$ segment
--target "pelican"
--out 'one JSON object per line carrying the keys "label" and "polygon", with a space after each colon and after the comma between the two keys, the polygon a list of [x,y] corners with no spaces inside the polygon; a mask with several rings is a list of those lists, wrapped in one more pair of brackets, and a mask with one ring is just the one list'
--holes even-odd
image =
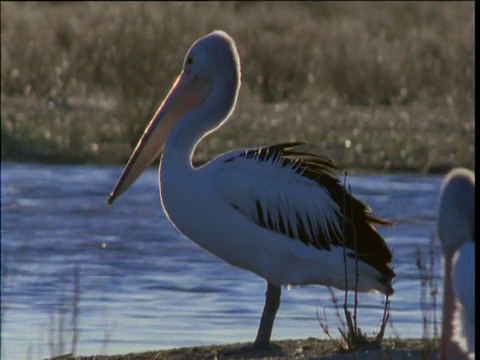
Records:
{"label": "pelican", "polygon": [[[318,284],[344,289],[393,294],[392,279],[395,275],[391,267],[392,254],[384,240],[376,230],[375,225],[390,225],[389,221],[378,218],[371,213],[370,208],[349,194],[334,176],[335,164],[328,158],[298,150],[299,142],[230,151],[199,167],[193,167],[192,158],[197,144],[207,135],[219,128],[230,116],[235,106],[241,83],[240,61],[233,39],[223,31],[215,31],[196,41],[189,50],[184,60],[182,72],[144,132],[108,200],[109,205],[129,188],[147,167],[160,155],[159,184],[161,202],[167,216],[178,230],[201,247],[232,265],[252,272],[267,280],[265,303],[254,346],[260,348],[268,348],[276,314],[280,304],[281,286],[296,286]],[[358,281],[356,286],[355,247],[357,251]]]}
{"label": "pelican", "polygon": [[475,176],[473,172],[462,168],[458,168],[451,171],[446,177],[442,185],[437,223],[437,231],[440,239],[444,257],[444,287],[443,318],[440,355],[440,359],[461,359],[474,357],[475,351]]}

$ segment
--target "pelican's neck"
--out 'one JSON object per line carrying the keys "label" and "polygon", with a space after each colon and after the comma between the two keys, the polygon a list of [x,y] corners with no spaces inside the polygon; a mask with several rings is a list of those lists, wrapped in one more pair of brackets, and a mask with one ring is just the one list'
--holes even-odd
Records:
{"label": "pelican's neck", "polygon": [[[222,101],[220,95],[212,96],[201,106],[185,114],[172,130],[165,147],[160,164],[159,171],[159,185],[162,205],[168,215],[173,223],[181,222],[180,218],[183,210],[198,193],[201,189],[198,181],[193,180],[197,172],[192,163],[192,158],[196,147],[203,137],[216,130],[228,117],[235,103],[236,96],[229,102]],[[212,101],[212,99],[219,102]]]}
{"label": "pelican's neck", "polygon": [[163,153],[161,166],[165,169],[172,167],[174,169],[180,170],[182,169],[192,171],[194,170],[192,160],[195,149],[200,141],[207,135],[207,133],[204,128],[193,126],[196,121],[190,121],[188,120],[193,119],[197,112],[193,111],[188,114],[175,126],[170,135],[167,142]]}
{"label": "pelican's neck", "polygon": [[195,149],[199,142],[206,136],[220,127],[229,117],[235,105],[239,88],[239,83],[236,79],[233,81],[226,82],[222,84],[214,85],[212,92],[206,101],[199,107],[188,112],[181,118],[173,129],[167,141],[162,158],[161,167],[164,167],[166,171],[171,168],[174,171],[185,171],[189,172],[194,170],[192,160]]}

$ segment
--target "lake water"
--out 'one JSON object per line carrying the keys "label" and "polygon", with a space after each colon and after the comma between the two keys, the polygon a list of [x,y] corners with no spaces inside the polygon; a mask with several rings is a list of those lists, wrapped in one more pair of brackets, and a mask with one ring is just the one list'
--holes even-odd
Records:
{"label": "lake water", "polygon": [[[73,309],[77,309],[77,355],[116,354],[176,347],[252,341],[255,337],[264,301],[265,282],[252,273],[232,267],[201,249],[176,231],[166,218],[160,206],[156,168],[149,169],[127,193],[110,208],[105,201],[121,173],[122,167],[78,166],[2,163],[1,168],[2,318],[2,359],[37,359],[71,351]],[[422,337],[421,289],[415,254],[420,247],[427,259],[435,223],[441,177],[409,175],[369,175],[348,177],[353,194],[370,205],[376,214],[396,222],[395,227],[379,229],[394,252],[393,265],[397,274],[391,306],[391,323],[385,336]],[[313,337],[326,338],[316,317],[325,310],[332,335],[338,337],[338,321],[328,289],[319,285],[282,291],[282,302],[274,328],[273,339]],[[383,311],[383,296],[376,294],[360,294],[359,327],[370,333],[378,329]],[[439,289],[437,309],[441,309],[440,251],[435,238],[435,260],[434,277]],[[343,299],[343,292],[335,291],[339,298]],[[79,281],[75,287],[75,271]]]}

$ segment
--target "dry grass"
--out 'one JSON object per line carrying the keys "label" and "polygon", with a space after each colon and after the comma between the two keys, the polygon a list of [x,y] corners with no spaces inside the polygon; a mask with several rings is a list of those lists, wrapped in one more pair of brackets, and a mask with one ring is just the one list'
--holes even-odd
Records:
{"label": "dry grass", "polygon": [[236,39],[243,65],[243,88],[234,120],[222,132],[204,143],[197,158],[201,161],[221,151],[240,146],[254,146],[295,139],[308,141],[337,160],[341,166],[355,166],[363,169],[420,170],[444,169],[454,165],[474,167],[474,74],[474,3],[310,3],[175,2],[155,3],[2,3],[2,78],[2,159],[108,163],[125,161],[144,127],[180,69],[183,57],[194,40],[214,29],[223,28]]}
{"label": "dry grass", "polygon": [[[67,291],[64,287],[60,293],[57,306],[55,310],[50,310],[49,314],[48,337],[48,346],[51,358],[64,354],[67,349],[70,350],[70,354],[75,354],[80,336],[79,322],[80,312],[80,298],[81,294],[80,281],[80,270],[76,265],[73,270],[73,285],[71,291],[68,291],[72,297],[70,303],[67,298]],[[65,335],[71,335],[71,340],[67,339]],[[70,321],[68,321],[68,315],[70,315]]]}
{"label": "dry grass", "polygon": [[422,359],[428,359],[432,357],[434,353],[439,351],[440,333],[438,325],[442,320],[437,318],[438,314],[437,304],[438,290],[438,285],[434,276],[435,270],[435,244],[436,236],[432,232],[427,256],[426,257],[419,247],[417,247],[416,258],[416,265],[419,272],[421,287],[420,303],[422,314],[423,331],[422,340],[423,344],[422,351]]}

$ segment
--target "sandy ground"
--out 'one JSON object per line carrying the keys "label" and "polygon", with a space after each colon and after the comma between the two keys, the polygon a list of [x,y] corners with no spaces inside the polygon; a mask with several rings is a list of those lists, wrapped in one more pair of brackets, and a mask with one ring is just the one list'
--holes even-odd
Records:
{"label": "sandy ground", "polygon": [[190,347],[120,355],[102,356],[78,356],[66,355],[52,359],[59,360],[73,359],[78,360],[135,360],[160,359],[173,360],[190,359],[194,360],[227,359],[306,359],[339,360],[355,359],[360,360],[373,360],[388,359],[399,360],[434,359],[438,358],[438,343],[430,340],[412,339],[385,339],[381,349],[365,349],[355,352],[340,352],[333,340],[320,340],[312,338],[307,339],[273,341],[271,350],[253,350],[250,343],[240,343],[217,346]]}

